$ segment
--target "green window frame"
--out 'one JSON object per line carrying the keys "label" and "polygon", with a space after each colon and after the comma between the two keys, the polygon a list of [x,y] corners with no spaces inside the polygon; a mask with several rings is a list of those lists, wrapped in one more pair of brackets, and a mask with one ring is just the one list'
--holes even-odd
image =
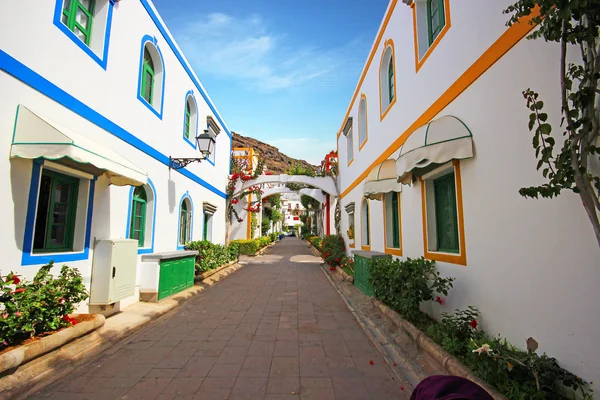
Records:
{"label": "green window frame", "polygon": [[390,104],[393,101],[395,93],[394,92],[395,87],[394,84],[394,75],[393,52],[390,56],[389,64],[388,69],[388,99]]}
{"label": "green window frame", "polygon": [[135,188],[133,195],[131,207],[130,234],[130,238],[138,240],[138,247],[143,247],[145,240],[146,217],[147,201],[147,197],[145,189],[141,186]]}
{"label": "green window frame", "polygon": [[142,69],[142,73],[141,96],[152,106],[153,98],[153,92],[155,85],[155,77],[154,64],[149,50],[147,46],[144,46],[144,57]]}
{"label": "green window frame", "polygon": [[360,244],[363,246],[370,246],[370,211],[369,213],[370,206],[368,200],[364,199],[363,202],[362,213],[363,213],[362,217],[363,221],[362,222],[364,225],[364,233],[366,234],[366,238],[361,236],[361,240],[365,243]]}
{"label": "green window frame", "polygon": [[34,235],[33,252],[63,252],[72,251],[75,227],[77,202],[79,185],[79,179],[74,177],[43,169],[40,185]]}
{"label": "green window frame", "polygon": [[399,192],[392,192],[391,202],[392,212],[392,244],[393,248],[398,249],[400,248],[400,236],[399,201]]}
{"label": "green window frame", "polygon": [[429,45],[431,46],[434,41],[441,31],[445,25],[445,17],[444,0],[427,0],[427,17],[428,29]]}
{"label": "green window frame", "polygon": [[63,24],[69,28],[73,33],[87,45],[90,45],[94,12],[95,4],[95,0],[64,0],[63,4],[62,19]]}
{"label": "green window frame", "polygon": [[209,232],[209,226],[210,218],[212,218],[212,214],[206,213],[205,211],[203,221],[203,239],[205,240],[209,240],[208,234]]}
{"label": "green window frame", "polygon": [[184,199],[181,205],[180,218],[180,231],[179,244],[184,245],[191,240],[191,214],[192,216],[191,210],[188,210],[188,202]]}
{"label": "green window frame", "polygon": [[437,251],[459,254],[460,250],[459,235],[455,177],[455,173],[453,172],[433,180],[435,208],[436,234],[437,240]]}
{"label": "green window frame", "polygon": [[185,118],[184,123],[184,131],[185,137],[189,139],[190,135],[191,117],[191,107],[188,99],[186,102]]}

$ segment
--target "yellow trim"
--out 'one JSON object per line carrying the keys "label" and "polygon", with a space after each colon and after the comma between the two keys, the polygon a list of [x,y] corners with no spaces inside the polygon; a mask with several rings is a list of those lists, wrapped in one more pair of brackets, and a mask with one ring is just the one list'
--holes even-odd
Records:
{"label": "yellow trim", "polygon": [[352,160],[351,159],[347,166],[349,167],[354,161],[354,157]]}
{"label": "yellow trim", "polygon": [[418,42],[418,37],[417,35],[418,31],[417,27],[416,10],[415,3],[412,4],[411,7],[413,11],[413,26],[414,36],[415,58],[416,71],[417,73],[429,56],[446,33],[450,29],[451,25],[450,12],[450,4],[449,0],[444,1],[445,24],[440,32],[433,42],[429,47],[421,59],[419,59]]}
{"label": "yellow trim", "polygon": [[389,8],[378,34],[368,59],[364,67],[354,93],[346,114],[343,121],[344,121],[337,134],[338,139],[342,133],[343,127],[349,116],[353,107],[355,101],[360,91],[362,84],[369,69],[372,61],[381,41],[391,17],[397,4],[398,0],[392,0]]}
{"label": "yellow trim", "polygon": [[[395,61],[395,49],[393,40],[390,38],[385,42],[381,57],[379,69],[379,86],[380,108],[380,121],[382,121],[391,109],[396,102],[397,96],[397,73]],[[382,104],[383,96],[382,98],[381,74],[381,70],[384,57],[388,47],[391,47],[391,57],[390,62],[393,63],[394,77],[394,97],[390,103],[387,106],[385,110],[382,110]],[[389,88],[389,82],[388,85]]]}
{"label": "yellow trim", "polygon": [[[368,141],[369,137],[368,136],[368,107],[367,98],[365,94],[361,94],[361,98],[359,103],[358,114],[358,133],[359,149],[359,153]],[[363,100],[364,100],[365,110],[365,139],[363,143],[362,144],[360,143],[361,133],[360,105]]]}
{"label": "yellow trim", "polygon": [[[370,250],[371,244],[371,240],[370,240],[372,228],[370,222],[370,204],[368,199],[363,197],[363,198],[360,204],[360,209],[361,215],[360,213],[361,219],[360,217],[361,226],[360,224],[361,232],[361,249],[364,250]],[[368,230],[368,243],[367,245],[363,245],[364,241],[363,232],[363,203],[366,202],[367,208],[367,212],[366,210],[367,216],[369,229]],[[355,236],[356,238],[356,234],[355,232]]]}
{"label": "yellow trim", "polygon": [[351,248],[355,248],[355,244],[349,244],[350,249]]}
{"label": "yellow trim", "polygon": [[420,116],[360,175],[340,194],[340,200],[348,194],[360,183],[365,179],[371,169],[388,158],[402,146],[408,137],[413,132],[419,127],[427,123],[446,107],[481,76],[486,71],[534,28],[534,25],[529,24],[530,20],[540,13],[538,12],[533,12],[530,16],[522,18],[520,22],[513,25],[505,31],[506,32],[468,68],[436,101]]}
{"label": "yellow trim", "polygon": [[[350,159],[347,165],[348,167],[353,163],[355,158],[354,157],[354,142],[353,144],[354,138],[354,129],[352,126],[352,156],[353,156],[351,160]],[[346,146],[346,153],[348,149],[347,143]],[[346,140],[348,140],[348,138],[346,135]],[[336,153],[339,154],[339,153],[340,152]]]}
{"label": "yellow trim", "polygon": [[462,190],[462,183],[460,169],[460,162],[457,160],[453,160],[453,164],[454,168],[457,200],[457,216],[459,227],[459,244],[460,250],[459,255],[429,251],[427,229],[426,196],[425,183],[421,177],[420,179],[422,202],[423,239],[424,245],[424,257],[427,259],[466,266],[467,262],[465,236]]}
{"label": "yellow trim", "polygon": [[403,256],[402,249],[403,249],[402,242],[402,228],[401,205],[401,194],[402,193],[398,192],[398,218],[399,240],[400,248],[387,248],[387,222],[386,201],[386,197],[384,194],[383,201],[383,209],[384,231],[384,251],[386,254],[390,254],[398,256]]}

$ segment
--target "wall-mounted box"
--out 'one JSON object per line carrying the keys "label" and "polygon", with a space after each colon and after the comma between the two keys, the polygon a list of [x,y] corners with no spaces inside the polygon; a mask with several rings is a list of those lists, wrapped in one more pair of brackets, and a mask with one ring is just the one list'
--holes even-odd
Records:
{"label": "wall-mounted box", "polygon": [[138,241],[131,239],[108,239],[96,241],[95,246],[93,259],[90,298],[89,305],[98,305],[111,304],[131,296],[135,296]]}

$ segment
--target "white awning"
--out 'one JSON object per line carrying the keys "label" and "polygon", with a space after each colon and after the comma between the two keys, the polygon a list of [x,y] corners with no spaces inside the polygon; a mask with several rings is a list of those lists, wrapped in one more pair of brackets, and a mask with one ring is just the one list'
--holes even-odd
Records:
{"label": "white awning", "polygon": [[467,126],[460,120],[453,116],[443,116],[415,130],[407,139],[400,151],[400,155],[396,161],[396,173],[398,181],[410,186],[414,172],[434,164],[443,164],[454,159],[464,159],[473,157],[473,146],[472,135]]}
{"label": "white awning", "polygon": [[402,184],[398,183],[395,168],[395,159],[387,159],[373,168],[367,176],[363,189],[364,196],[373,200],[382,200],[385,194],[391,192],[400,192],[402,188]]}
{"label": "white awning", "polygon": [[32,159],[41,158],[63,162],[74,167],[91,173],[96,176],[106,174],[110,183],[119,186],[131,185],[140,186],[147,183],[147,173],[112,150],[95,142],[80,134],[72,131],[33,112],[22,105],[18,109],[17,118],[11,148],[10,157]]}

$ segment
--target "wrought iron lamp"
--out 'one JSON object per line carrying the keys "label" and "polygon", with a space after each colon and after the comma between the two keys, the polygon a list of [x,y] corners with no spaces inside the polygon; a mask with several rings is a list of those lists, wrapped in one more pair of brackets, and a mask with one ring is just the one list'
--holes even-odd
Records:
{"label": "wrought iron lamp", "polygon": [[200,162],[209,158],[213,151],[216,141],[216,135],[212,131],[208,130],[204,130],[204,132],[196,137],[196,141],[197,147],[200,152],[202,156],[195,158],[179,158],[169,157],[169,168],[175,169],[177,170],[185,167],[193,162]]}

